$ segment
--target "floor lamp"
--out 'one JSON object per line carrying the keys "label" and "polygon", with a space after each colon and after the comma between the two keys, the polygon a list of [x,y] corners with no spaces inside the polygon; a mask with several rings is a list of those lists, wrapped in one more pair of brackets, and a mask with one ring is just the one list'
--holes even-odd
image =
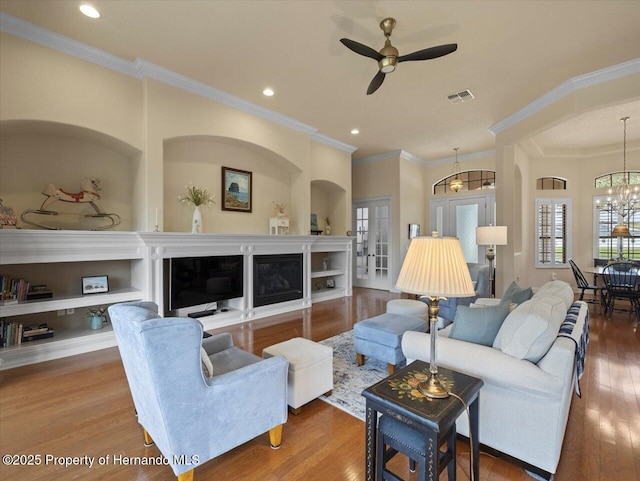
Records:
{"label": "floor lamp", "polygon": [[428,380],[419,384],[418,388],[423,395],[430,398],[447,398],[449,393],[437,376],[438,372],[436,358],[437,319],[439,308],[438,303],[441,298],[450,297],[468,297],[474,295],[474,288],[466,262],[458,239],[450,237],[417,237],[412,239],[396,284],[396,288],[404,292],[427,296],[429,300],[430,340],[430,374]]}
{"label": "floor lamp", "polygon": [[495,281],[494,276],[493,263],[495,256],[494,246],[499,245],[507,245],[507,226],[485,226],[476,228],[476,245],[482,245],[489,246],[487,250],[486,257],[489,262],[489,280],[491,288],[490,297],[494,298],[495,287],[494,285]]}

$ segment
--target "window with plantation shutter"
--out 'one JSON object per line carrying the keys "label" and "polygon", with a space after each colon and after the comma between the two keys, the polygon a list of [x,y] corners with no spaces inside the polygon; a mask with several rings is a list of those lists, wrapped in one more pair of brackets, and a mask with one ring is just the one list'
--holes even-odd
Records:
{"label": "window with plantation shutter", "polygon": [[571,257],[570,248],[571,203],[571,199],[536,199],[536,267],[569,267],[568,261]]}

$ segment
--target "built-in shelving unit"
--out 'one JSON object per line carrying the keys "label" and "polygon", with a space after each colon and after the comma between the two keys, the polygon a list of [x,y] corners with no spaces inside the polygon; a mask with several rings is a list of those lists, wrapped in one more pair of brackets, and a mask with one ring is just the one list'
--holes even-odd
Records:
{"label": "built-in shelving unit", "polygon": [[[99,330],[91,330],[86,319],[80,313],[73,317],[56,317],[56,312],[141,300],[157,302],[161,313],[165,310],[164,260],[174,257],[240,254],[244,256],[244,296],[219,303],[218,310],[214,315],[198,318],[206,331],[285,312],[307,308],[314,302],[348,296],[352,294],[351,269],[352,238],[335,236],[290,236],[166,233],[14,230],[0,230],[0,273],[33,278],[32,282],[45,282],[53,293],[53,298],[0,306],[0,317],[27,323],[39,323],[39,316],[48,317],[55,332],[54,337],[0,348],[0,370],[115,346],[116,342],[110,324]],[[253,307],[253,255],[302,253],[304,268],[304,294],[302,299],[257,307]],[[80,276],[109,274],[110,293],[82,295]],[[323,282],[323,289],[314,289],[314,282]],[[325,257],[328,261],[327,270],[323,269],[322,262]],[[334,287],[326,287],[328,281],[332,281]]]}
{"label": "built-in shelving unit", "polygon": [[346,296],[350,296],[352,292],[351,265],[352,259],[351,238],[324,236],[319,236],[320,242],[312,246],[311,261],[311,286],[312,298],[314,302]]}
{"label": "built-in shelving unit", "polygon": [[[48,287],[53,293],[53,298],[20,302],[16,304],[0,305],[0,317],[16,322],[35,323],[33,320],[55,311],[70,312],[87,307],[139,300],[146,298],[145,253],[141,240],[135,233],[124,232],[49,231],[27,230],[0,230],[0,272],[16,277],[23,275],[34,283],[46,278]],[[91,330],[87,321],[81,314],[70,320],[49,315],[48,325],[54,330],[54,337],[0,348],[0,370],[95,350],[115,345],[115,337],[109,325],[99,330]],[[92,274],[108,274],[114,288],[107,293],[82,295],[80,276]]]}

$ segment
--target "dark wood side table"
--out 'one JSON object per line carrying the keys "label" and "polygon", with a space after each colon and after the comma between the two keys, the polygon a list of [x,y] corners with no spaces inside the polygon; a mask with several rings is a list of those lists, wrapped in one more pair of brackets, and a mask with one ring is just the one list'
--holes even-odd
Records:
{"label": "dark wood side table", "polygon": [[[416,383],[425,379],[429,372],[429,364],[422,361],[415,361],[391,376],[364,390],[362,394],[366,399],[366,453],[365,480],[370,481],[377,480],[375,471],[378,412],[390,416],[424,434],[430,451],[427,455],[427,480],[437,481],[440,470],[438,449],[453,426],[456,420],[465,410],[460,400],[453,396],[443,399],[427,399],[417,390]],[[470,413],[470,430],[473,443],[472,449],[474,462],[472,468],[475,480],[479,479],[479,443],[478,436],[479,392],[484,383],[479,379],[445,368],[439,368],[439,377],[450,391],[462,398],[469,407]]]}

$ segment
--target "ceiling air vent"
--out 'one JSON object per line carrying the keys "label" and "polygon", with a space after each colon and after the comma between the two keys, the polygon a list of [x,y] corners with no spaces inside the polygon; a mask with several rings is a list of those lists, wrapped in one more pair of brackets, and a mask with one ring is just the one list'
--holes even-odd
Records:
{"label": "ceiling air vent", "polygon": [[474,98],[474,96],[468,89],[447,96],[451,103],[457,103],[470,100]]}

